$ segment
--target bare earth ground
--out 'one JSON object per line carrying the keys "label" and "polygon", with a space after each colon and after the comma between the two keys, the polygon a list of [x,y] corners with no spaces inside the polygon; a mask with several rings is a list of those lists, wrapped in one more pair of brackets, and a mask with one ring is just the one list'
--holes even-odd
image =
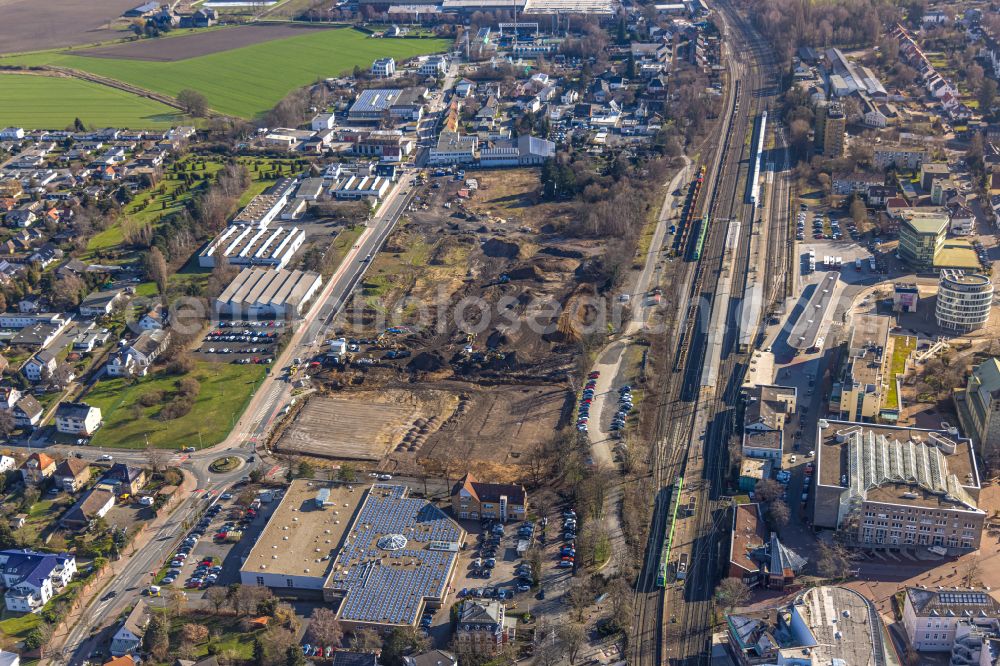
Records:
{"label": "bare earth ground", "polygon": [[167,62],[177,61],[235,49],[268,41],[301,35],[304,30],[317,29],[302,25],[252,24],[173,37],[167,39],[143,40],[78,51],[78,55],[124,59]]}
{"label": "bare earth ground", "polygon": [[11,53],[40,50],[99,42],[121,37],[123,32],[109,27],[109,23],[118,19],[124,11],[141,3],[136,0],[99,0],[92,2],[85,0],[0,0],[0,53]]}
{"label": "bare earth ground", "polygon": [[391,446],[398,445],[411,430],[426,429],[428,420],[438,424],[453,410],[459,399],[450,393],[435,391],[412,392],[408,391],[390,390],[375,392],[369,391],[346,393],[333,397],[313,396],[298,414],[279,440],[276,448],[282,452],[304,454],[330,458],[379,461],[385,456]]}
{"label": "bare earth ground", "polygon": [[[572,398],[562,386],[498,386],[483,388],[469,386],[463,393],[469,397],[465,414],[458,413],[438,431],[429,436],[419,452],[419,457],[442,463],[452,461],[478,474],[492,474],[510,481],[521,475],[521,468],[540,444],[551,440],[565,413],[569,414],[568,401]],[[400,458],[394,453],[393,459]]]}

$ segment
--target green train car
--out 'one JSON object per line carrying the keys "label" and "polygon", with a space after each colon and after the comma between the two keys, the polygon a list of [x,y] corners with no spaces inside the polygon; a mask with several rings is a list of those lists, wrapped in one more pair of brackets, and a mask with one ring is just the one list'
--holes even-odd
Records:
{"label": "green train car", "polygon": [[709,218],[707,213],[702,219],[696,236],[693,242],[691,251],[690,260],[692,261],[696,261],[700,260],[707,235],[709,224]]}
{"label": "green train car", "polygon": [[670,554],[683,485],[683,477],[678,477],[672,489],[668,509],[669,523],[666,529],[661,549],[656,584],[658,588],[662,588],[666,585],[667,574],[670,558]]}

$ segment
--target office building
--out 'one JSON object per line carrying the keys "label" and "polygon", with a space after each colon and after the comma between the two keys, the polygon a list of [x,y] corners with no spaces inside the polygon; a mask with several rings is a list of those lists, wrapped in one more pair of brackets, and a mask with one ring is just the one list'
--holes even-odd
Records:
{"label": "office building", "polygon": [[[986,589],[948,588],[926,589],[918,587],[907,587],[904,594],[903,607],[903,626],[910,644],[918,652],[951,652],[957,641],[968,635],[969,625],[981,624],[991,628],[1000,620],[1000,605]],[[989,664],[996,663],[990,659]]]}
{"label": "office building", "polygon": [[966,274],[961,271],[942,270],[935,308],[936,323],[943,328],[963,333],[977,330],[986,325],[991,313],[994,289],[991,279],[987,276],[979,274]]}
{"label": "office building", "polygon": [[831,410],[836,412],[841,420],[870,422],[881,420],[881,412],[888,387],[887,367],[890,359],[889,340],[890,321],[888,317],[876,315],[855,315],[843,375],[833,386],[831,392]]}
{"label": "office building", "polygon": [[991,471],[1000,468],[1000,360],[992,358],[974,367],[964,389],[956,391],[954,395],[959,421],[963,432],[972,439],[977,452]]}
{"label": "office building", "polygon": [[894,549],[936,546],[960,553],[979,548],[986,513],[979,507],[980,477],[970,440],[959,438],[956,430],[935,430],[854,423],[821,419],[817,426],[815,493],[813,500],[813,525],[838,530],[844,540],[861,547]]}
{"label": "office building", "polygon": [[917,208],[900,212],[899,242],[898,251],[900,258],[919,271],[933,270],[935,260],[944,245],[950,220],[946,212],[930,211],[922,211]]}

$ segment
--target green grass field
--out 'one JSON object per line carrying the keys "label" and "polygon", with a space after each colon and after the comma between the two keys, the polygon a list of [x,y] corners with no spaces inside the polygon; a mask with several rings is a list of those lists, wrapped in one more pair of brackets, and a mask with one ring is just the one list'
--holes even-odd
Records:
{"label": "green grass field", "polygon": [[162,371],[143,378],[131,386],[123,379],[100,380],[83,398],[89,403],[102,409],[104,424],[93,437],[92,445],[119,448],[144,448],[147,435],[150,445],[159,448],[175,449],[186,446],[211,446],[223,440],[229,432],[235,419],[239,417],[250,397],[265,373],[263,365],[242,365],[199,362],[190,375],[200,381],[201,389],[191,411],[183,417],[162,421],[155,418],[162,406],[142,407],[138,401],[143,394],[158,390],[171,394],[175,389],[176,376],[168,375]]}
{"label": "green grass field", "polygon": [[[288,38],[269,41],[228,51],[172,62],[143,61],[81,56],[54,52],[39,53],[0,59],[0,64],[42,65],[49,64],[84,70],[173,96],[183,89],[196,89],[206,96],[212,108],[222,113],[251,119],[265,112],[292,90],[326,77],[336,76],[357,66],[367,68],[376,58],[390,56],[402,60],[418,55],[443,51],[450,45],[447,40],[421,39],[374,39],[352,29],[330,29]],[[0,84],[0,100],[9,97]],[[5,124],[20,124],[9,119]]]}
{"label": "green grass field", "polygon": [[101,85],[75,79],[16,74],[0,74],[0,126],[18,126],[34,129],[61,129],[73,124],[75,118],[79,118],[89,127],[160,128],[178,124],[182,118],[174,109],[155,101]]}

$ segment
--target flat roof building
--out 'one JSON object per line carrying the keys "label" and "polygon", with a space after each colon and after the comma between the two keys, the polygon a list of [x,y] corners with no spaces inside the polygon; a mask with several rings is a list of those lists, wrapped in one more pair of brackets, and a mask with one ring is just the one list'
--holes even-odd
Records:
{"label": "flat roof building", "polygon": [[935,260],[944,244],[950,219],[946,210],[936,209],[923,210],[911,208],[900,212],[899,245],[898,251],[901,258],[919,270],[930,270],[935,264]]}
{"label": "flat roof building", "polygon": [[792,603],[781,607],[726,616],[728,642],[739,664],[807,664],[843,666],[879,666],[896,663],[895,655],[879,615],[862,595],[848,588],[832,586],[812,587],[797,596]]}
{"label": "flat roof building", "polygon": [[957,431],[884,426],[820,419],[817,426],[816,483],[813,511],[814,526],[837,529],[857,545],[868,548],[892,548],[938,546],[964,551],[979,548],[985,513],[978,505],[981,484],[976,461],[969,440],[958,437]]}
{"label": "flat roof building", "polygon": [[973,368],[968,379],[965,389],[956,391],[954,395],[960,425],[965,433],[971,437],[978,452],[985,464],[991,471],[1000,468],[1000,360],[991,357]]}
{"label": "flat roof building", "polygon": [[316,294],[322,283],[322,278],[318,274],[296,270],[276,269],[255,267],[243,269],[225,289],[216,300],[216,309],[220,316],[256,318],[281,318],[290,319],[302,314],[304,305]]}
{"label": "flat roof building", "polygon": [[935,308],[935,315],[937,323],[940,327],[964,333],[980,329],[988,322],[992,308],[994,289],[993,283],[988,276],[980,274],[966,274],[961,271],[942,270]]}
{"label": "flat roof building", "polygon": [[892,324],[887,316],[859,314],[854,317],[848,348],[848,355],[840,381],[835,383],[831,392],[831,410],[835,411],[841,420],[873,422],[880,419],[887,386],[885,382],[888,361],[891,357],[889,350],[889,331]]}
{"label": "flat roof building", "polygon": [[202,268],[213,268],[219,261],[236,266],[263,266],[277,268],[284,268],[305,241],[305,232],[297,227],[282,227],[264,228],[253,226],[242,226],[230,225],[225,229],[199,253],[198,260]]}
{"label": "flat roof building", "polygon": [[463,529],[429,501],[409,497],[405,486],[378,484],[366,487],[334,482],[294,480],[241,568],[241,583],[292,591],[301,590],[335,604],[338,618],[346,628],[404,626],[415,626],[426,608],[443,606],[465,534]]}

